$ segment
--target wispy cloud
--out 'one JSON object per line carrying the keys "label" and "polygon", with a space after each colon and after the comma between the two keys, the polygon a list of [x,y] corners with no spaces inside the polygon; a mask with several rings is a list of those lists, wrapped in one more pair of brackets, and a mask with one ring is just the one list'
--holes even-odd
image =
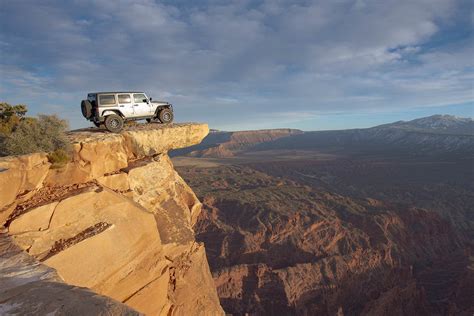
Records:
{"label": "wispy cloud", "polygon": [[350,112],[411,109],[417,106],[431,106],[473,101],[473,65],[472,4],[468,1],[445,0],[387,1],[368,0],[320,1],[199,1],[107,0],[65,2],[52,0],[39,3],[35,1],[3,1],[0,13],[1,91],[3,99],[15,103],[29,103],[36,112],[49,111],[48,104],[63,104],[66,110],[61,114],[71,120],[74,126],[87,123],[80,116],[78,104],[88,91],[116,89],[143,89],[156,98],[166,98],[176,105],[177,118],[181,120],[202,120],[224,128],[238,121],[253,129],[268,124],[284,126],[290,116],[292,125],[314,113]]}

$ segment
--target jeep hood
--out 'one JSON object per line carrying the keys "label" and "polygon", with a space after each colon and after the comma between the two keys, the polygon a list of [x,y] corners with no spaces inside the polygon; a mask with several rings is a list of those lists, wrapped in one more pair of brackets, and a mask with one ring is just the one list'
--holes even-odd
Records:
{"label": "jeep hood", "polygon": [[153,100],[152,102],[151,100],[151,103],[161,105],[170,105],[170,103],[165,101],[157,101]]}

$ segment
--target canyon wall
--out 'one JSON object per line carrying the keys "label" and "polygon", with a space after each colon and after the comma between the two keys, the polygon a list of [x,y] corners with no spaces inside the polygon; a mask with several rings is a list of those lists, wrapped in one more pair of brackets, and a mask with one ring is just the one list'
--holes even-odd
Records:
{"label": "canyon wall", "polygon": [[[470,172],[456,166],[446,169],[445,162],[422,168],[419,160],[408,170],[407,163],[381,164],[379,159],[372,165],[366,160],[357,162],[340,159],[332,161],[309,161],[306,154],[302,160],[273,161],[269,158],[258,163],[227,164],[223,162],[211,166],[193,159],[188,166],[178,167],[178,171],[194,190],[203,204],[203,209],[194,228],[198,239],[206,244],[208,258],[222,306],[227,313],[234,315],[464,315],[474,315],[474,263],[472,237],[448,217],[459,213],[458,222],[470,220],[469,213],[463,213],[461,206],[465,204],[468,211],[472,210],[472,177],[466,177],[464,184],[460,174]],[[445,171],[438,177],[428,176],[430,168],[441,168]],[[443,178],[459,180],[458,185],[444,185],[439,179]],[[385,167],[400,175],[389,180],[384,174]],[[320,180],[333,181],[334,187],[325,188]],[[409,171],[421,168],[423,173],[408,175]],[[345,189],[345,185],[351,186],[360,197]],[[382,179],[383,183],[377,185],[376,178]],[[346,168],[349,174],[343,177]]]}
{"label": "canyon wall", "polygon": [[168,150],[199,144],[209,131],[206,124],[176,124],[169,126],[153,124],[133,128],[121,134],[111,134],[93,130],[71,132],[69,136],[73,145],[73,160],[60,168],[53,168],[44,154],[40,153],[17,157],[0,158],[0,220],[4,228],[0,240],[5,250],[0,261],[0,297],[8,308],[5,312],[17,310],[30,313],[51,312],[69,313],[54,304],[57,297],[45,294],[33,296],[33,301],[24,299],[17,294],[39,282],[48,284],[54,287],[75,290],[65,291],[63,305],[80,304],[97,306],[97,313],[130,314],[138,312],[150,315],[223,315],[210,272],[203,244],[195,241],[193,227],[201,210],[201,204],[192,190],[176,172],[167,154]]}

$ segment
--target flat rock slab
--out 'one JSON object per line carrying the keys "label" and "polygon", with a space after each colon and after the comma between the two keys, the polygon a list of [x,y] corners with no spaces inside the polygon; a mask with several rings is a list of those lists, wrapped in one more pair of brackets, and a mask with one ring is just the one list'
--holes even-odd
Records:
{"label": "flat rock slab", "polygon": [[132,315],[141,315],[124,304],[104,296],[95,293],[89,289],[73,286],[63,283],[55,270],[40,263],[17,247],[6,234],[0,234],[0,303],[0,315],[7,315]]}
{"label": "flat rock slab", "polygon": [[[68,137],[73,144],[97,142],[106,142],[115,141],[119,142],[125,138],[129,140],[131,144],[139,145],[145,140],[154,148],[148,148],[148,154],[162,153],[172,149],[177,149],[191,146],[200,143],[205,136],[207,136],[209,129],[207,124],[197,123],[158,124],[152,123],[150,124],[140,124],[133,126],[126,127],[121,133],[112,133],[100,128],[91,128],[75,130],[68,133]],[[134,154],[141,154],[139,152]]]}

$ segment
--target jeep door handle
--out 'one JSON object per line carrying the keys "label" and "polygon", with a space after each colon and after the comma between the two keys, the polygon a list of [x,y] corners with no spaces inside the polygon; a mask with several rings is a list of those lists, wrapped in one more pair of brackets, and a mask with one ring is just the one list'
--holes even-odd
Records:
{"label": "jeep door handle", "polygon": [[139,106],[139,104],[134,104],[134,106]]}

